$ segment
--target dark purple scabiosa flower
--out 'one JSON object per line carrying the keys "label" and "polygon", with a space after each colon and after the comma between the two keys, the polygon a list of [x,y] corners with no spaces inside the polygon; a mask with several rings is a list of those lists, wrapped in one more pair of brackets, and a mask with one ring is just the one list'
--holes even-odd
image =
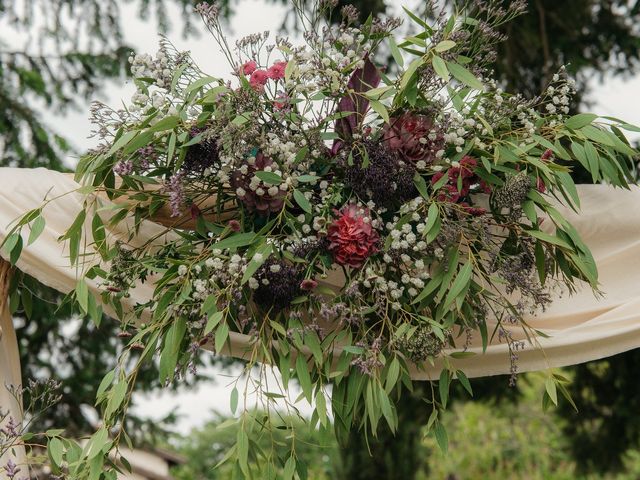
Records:
{"label": "dark purple scabiosa flower", "polygon": [[284,200],[286,196],[286,192],[281,190],[278,186],[274,185],[264,184],[254,174],[259,171],[265,171],[269,166],[269,170],[276,166],[272,159],[258,152],[252,164],[247,164],[232,174],[231,180],[232,186],[236,189],[236,193],[239,199],[249,212],[255,212],[261,215],[280,212],[284,205]]}
{"label": "dark purple scabiosa flower", "polygon": [[[218,170],[220,164],[218,144],[213,138],[207,137],[205,132],[200,142],[189,146],[181,169],[186,173],[192,175],[202,175],[207,169],[214,172]],[[199,135],[204,133],[206,129],[198,127],[193,127],[189,132],[191,140],[195,138]]]}
{"label": "dark purple scabiosa flower", "polygon": [[292,300],[301,294],[301,273],[297,268],[282,260],[268,260],[259,268],[254,277],[258,282],[258,286],[254,292],[253,297],[254,301],[263,309],[278,312],[290,306]]}
{"label": "dark purple scabiosa flower", "polygon": [[310,255],[318,253],[326,250],[329,244],[327,237],[323,236],[319,238],[308,238],[304,239],[292,246],[291,253],[296,257],[306,259]]}
{"label": "dark purple scabiosa flower", "polygon": [[415,172],[415,164],[406,162],[395,152],[387,147],[386,143],[370,139],[355,146],[352,150],[352,166],[345,160],[345,182],[364,201],[371,200],[378,206],[383,206],[387,207],[400,204],[416,196],[417,192],[413,180]]}

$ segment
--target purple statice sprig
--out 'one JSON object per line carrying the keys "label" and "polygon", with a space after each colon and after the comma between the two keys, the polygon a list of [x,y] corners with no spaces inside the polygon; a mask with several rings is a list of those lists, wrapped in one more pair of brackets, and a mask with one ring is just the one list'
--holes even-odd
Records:
{"label": "purple statice sprig", "polygon": [[172,217],[179,217],[182,213],[182,208],[185,202],[185,197],[183,187],[183,181],[184,173],[181,171],[172,175],[169,180],[165,185],[164,190],[169,196],[169,203]]}
{"label": "purple statice sprig", "polygon": [[[5,474],[9,480],[14,480],[17,476],[21,469],[16,465],[14,461],[10,458],[5,465],[5,466],[2,467],[5,472]],[[26,479],[26,477],[22,478]]]}

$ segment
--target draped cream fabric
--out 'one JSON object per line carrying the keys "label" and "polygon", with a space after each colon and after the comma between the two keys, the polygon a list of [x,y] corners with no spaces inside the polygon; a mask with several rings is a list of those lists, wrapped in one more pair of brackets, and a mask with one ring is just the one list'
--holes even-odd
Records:
{"label": "draped cream fabric", "polygon": [[[10,421],[19,425],[21,421],[21,405],[9,389],[12,385],[16,387],[21,384],[21,378],[20,360],[18,350],[18,345],[10,314],[7,295],[11,271],[9,263],[0,260],[0,411],[10,414],[0,423],[0,427],[5,427]],[[11,459],[21,469],[21,473],[26,473],[27,468],[25,462],[26,458],[24,448],[18,446],[0,457],[0,479],[6,478],[2,467]]]}
{"label": "draped cream fabric", "polygon": [[[640,346],[640,293],[638,286],[640,279],[640,187],[628,191],[600,185],[581,185],[578,189],[581,200],[580,215],[564,207],[558,207],[580,233],[591,249],[598,266],[603,298],[596,298],[588,287],[571,296],[557,292],[555,301],[548,310],[528,319],[529,326],[547,333],[551,338],[538,338],[541,349],[528,344],[519,354],[518,371],[531,371],[580,363],[616,354]],[[70,225],[81,207],[82,196],[77,193],[59,198],[45,208],[46,228],[40,238],[24,250],[16,267],[61,292],[71,291],[76,284],[77,270],[69,266],[65,248],[57,239]],[[2,168],[0,172],[0,240],[7,234],[9,224],[26,211],[39,206],[46,194],[50,198],[78,189],[78,185],[66,175],[43,169],[34,170]],[[482,354],[479,335],[472,342],[470,349],[477,356],[455,361],[469,377],[474,377],[510,373],[509,346],[500,341],[496,335],[487,351]],[[234,333],[227,353],[240,357],[246,355],[249,337]],[[152,222],[145,222],[140,231],[139,241],[157,236],[163,229]],[[131,304],[150,298],[152,286],[147,284],[137,287],[130,300]],[[16,366],[2,361],[0,365],[0,379],[19,378]],[[417,369],[412,374],[417,380],[438,377],[438,365],[425,370]],[[514,339],[525,339],[524,334],[518,326],[508,327]],[[123,225],[120,231],[110,232],[116,238],[125,234],[127,227]]]}

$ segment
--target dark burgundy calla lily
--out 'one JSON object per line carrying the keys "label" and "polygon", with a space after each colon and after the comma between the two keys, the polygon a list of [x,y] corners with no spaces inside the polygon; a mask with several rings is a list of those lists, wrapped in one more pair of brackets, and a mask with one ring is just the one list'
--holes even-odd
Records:
{"label": "dark burgundy calla lily", "polygon": [[362,93],[378,86],[381,79],[380,73],[376,66],[366,56],[363,68],[356,69],[353,74],[348,83],[350,93],[341,99],[338,105],[337,112],[348,112],[351,114],[336,121],[335,131],[340,135],[342,141],[336,140],[332,149],[336,154],[343,141],[351,139],[354,133],[357,133],[367,111],[369,106],[369,100]]}

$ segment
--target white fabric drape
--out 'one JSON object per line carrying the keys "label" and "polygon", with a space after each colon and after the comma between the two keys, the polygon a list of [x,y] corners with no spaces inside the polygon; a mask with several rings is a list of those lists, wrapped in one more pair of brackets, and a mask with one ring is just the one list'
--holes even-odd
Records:
{"label": "white fabric drape", "polygon": [[[550,309],[528,319],[529,326],[547,333],[551,338],[538,338],[541,349],[528,345],[519,353],[518,370],[522,372],[576,364],[613,355],[640,346],[640,292],[637,286],[640,279],[640,188],[625,190],[599,185],[582,185],[577,188],[581,199],[580,215],[564,207],[557,207],[576,228],[592,251],[598,267],[603,298],[596,298],[588,287],[571,296],[558,294]],[[44,212],[47,228],[33,245],[26,247],[16,267],[63,293],[72,290],[77,282],[76,269],[70,267],[64,246],[56,240],[70,225],[81,207],[82,197],[78,193],[63,197],[47,206]],[[46,193],[51,198],[77,189],[79,185],[66,175],[43,169],[23,169],[1,168],[0,173],[0,240],[8,233],[8,224],[28,210],[39,207]],[[482,353],[479,338],[474,338],[470,350],[479,355],[454,362],[470,377],[509,373],[510,365],[507,343],[501,343],[496,336],[486,352]],[[233,334],[228,353],[240,357],[246,353],[250,338],[240,334]],[[140,231],[139,240],[154,237],[163,229],[151,222],[145,222]],[[150,298],[152,285],[142,285],[135,290],[130,300],[132,304]],[[437,378],[439,368],[437,367],[412,372],[415,379]],[[16,376],[15,368],[4,363],[0,365],[0,379]],[[524,339],[523,332],[517,327],[511,327],[513,339]],[[127,232],[124,225],[121,232],[111,232],[115,238]]]}
{"label": "white fabric drape", "polygon": [[[11,390],[20,386],[21,382],[21,371],[17,340],[10,313],[7,296],[11,272],[9,263],[0,259],[0,411],[7,415],[0,423],[0,428],[6,428],[10,421],[16,425],[20,425],[22,418],[22,410],[19,398],[16,398],[16,392]],[[6,479],[4,467],[10,459],[20,468],[23,475],[27,472],[25,449],[19,445],[0,456],[0,479]]]}

